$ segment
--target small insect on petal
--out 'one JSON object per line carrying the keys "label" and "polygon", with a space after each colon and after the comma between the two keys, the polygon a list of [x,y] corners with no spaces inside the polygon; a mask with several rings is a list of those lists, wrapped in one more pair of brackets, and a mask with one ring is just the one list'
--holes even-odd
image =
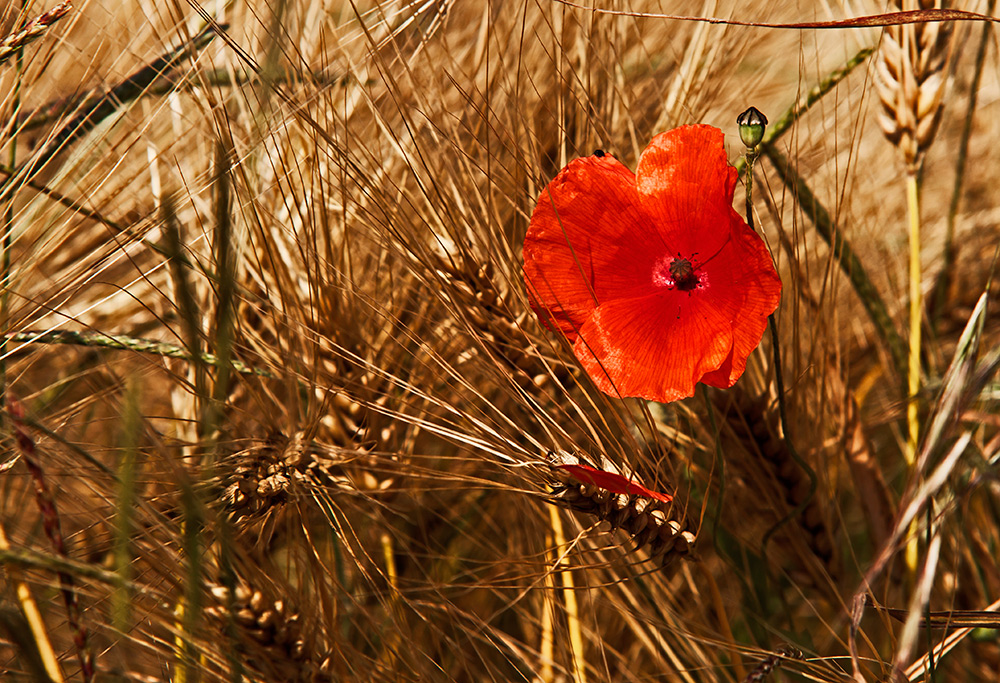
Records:
{"label": "small insect on petal", "polygon": [[575,479],[582,483],[594,485],[614,493],[621,494],[642,496],[663,502],[669,502],[673,500],[673,496],[663,493],[653,491],[619,474],[609,472],[582,464],[557,464],[556,468],[566,471]]}

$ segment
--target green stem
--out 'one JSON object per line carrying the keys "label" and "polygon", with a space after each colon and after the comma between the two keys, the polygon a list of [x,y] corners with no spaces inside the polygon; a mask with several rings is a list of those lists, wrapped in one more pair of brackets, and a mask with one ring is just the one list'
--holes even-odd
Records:
{"label": "green stem", "polygon": [[[59,344],[129,351],[192,361],[192,355],[184,348],[174,344],[147,339],[101,333],[58,330],[59,331],[9,333],[3,337],[8,342],[42,344]],[[275,377],[270,371],[252,367],[238,360],[230,360],[231,368],[241,374],[269,377]],[[221,362],[217,356],[203,351],[199,357],[201,363],[211,366],[219,366]]]}

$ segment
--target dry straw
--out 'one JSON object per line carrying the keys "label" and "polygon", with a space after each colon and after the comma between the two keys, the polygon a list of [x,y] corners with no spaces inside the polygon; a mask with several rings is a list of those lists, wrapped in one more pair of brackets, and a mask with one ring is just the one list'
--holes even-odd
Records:
{"label": "dry straw", "polygon": [[[796,175],[795,208],[776,195],[762,231],[788,242],[781,338],[795,445],[822,485],[806,505],[810,483],[782,439],[767,353],[755,354],[740,385],[749,406],[732,393],[716,430],[715,396],[663,406],[611,399],[591,390],[562,341],[539,324],[527,303],[519,253],[534,202],[564,160],[605,147],[630,167],[659,120],[712,123],[733,134],[730,75],[751,78],[766,112],[776,112],[797,98],[775,73],[819,75],[844,31],[815,32],[817,51],[798,33],[737,28],[696,30],[697,24],[588,13],[556,3],[390,2],[354,3],[276,3],[277,18],[234,4],[220,18],[234,27],[170,49],[182,25],[199,21],[185,6],[129,23],[142,31],[99,57],[110,30],[75,48],[45,36],[24,73],[25,101],[45,105],[20,131],[5,197],[13,235],[9,380],[51,432],[31,426],[62,516],[68,557],[48,548],[23,462],[2,473],[3,571],[15,568],[38,597],[52,592],[62,571],[75,579],[102,678],[181,681],[372,680],[706,681],[844,680],[848,650],[845,608],[861,574],[908,530],[895,501],[907,473],[886,452],[899,395],[894,384],[861,391],[889,368],[868,344],[895,332],[875,314],[842,324],[838,311],[863,291],[894,309],[877,276],[862,291],[859,267],[880,247],[851,230],[883,198],[852,189],[862,167],[883,179],[855,100],[871,95],[860,73],[809,93],[781,147]],[[1000,583],[991,549],[999,543],[989,468],[997,428],[985,423],[964,440],[980,458],[953,455],[935,485],[905,498],[935,496],[944,544],[938,576],[960,581],[955,595],[935,589],[930,603],[989,605]],[[875,680],[897,660],[898,632],[869,618],[853,627],[861,679]],[[813,123],[838,144],[857,134],[837,206],[818,220],[833,162],[807,148]],[[967,640],[942,662],[940,680],[991,675],[996,646]],[[38,601],[66,677],[81,678],[63,605]],[[63,59],[82,63],[82,91],[133,74],[52,120],[51,113],[75,87],[52,77]],[[212,153],[220,136],[228,141],[232,207],[214,189]],[[941,423],[944,453],[973,411],[997,412],[988,405],[959,402]],[[887,607],[907,607],[905,588],[886,570],[870,586]],[[27,647],[0,645],[0,679],[27,672]],[[801,11],[763,2],[746,4],[770,21]],[[231,340],[212,327],[229,297],[234,308]],[[797,219],[811,220],[830,245],[814,252]],[[231,214],[234,266],[220,249],[224,214]],[[970,168],[990,168],[997,151],[973,145]],[[982,106],[995,108],[995,61],[985,73]],[[171,289],[169,256],[190,291],[186,302]],[[174,216],[160,213],[162,186],[176,187]],[[856,291],[831,286],[830,270],[839,263]],[[721,2],[691,0],[683,6],[719,17]],[[586,464],[617,491],[576,478]],[[750,59],[752,42],[767,33],[767,59]],[[784,640],[808,650],[807,660],[773,647]],[[766,165],[755,182],[760,197],[775,177]],[[121,419],[131,377],[136,413]],[[936,472],[937,453],[908,473]],[[763,536],[785,515],[789,520],[767,545]],[[208,421],[194,406],[210,402],[219,411]],[[892,361],[907,373],[905,343]]]}

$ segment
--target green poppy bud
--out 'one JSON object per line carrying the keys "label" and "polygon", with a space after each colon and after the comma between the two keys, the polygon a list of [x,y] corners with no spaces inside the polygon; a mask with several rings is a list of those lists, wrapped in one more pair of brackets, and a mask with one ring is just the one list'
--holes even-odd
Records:
{"label": "green poppy bud", "polygon": [[737,117],[737,122],[739,126],[739,131],[741,139],[748,148],[753,149],[760,143],[763,137],[767,123],[766,117],[758,110],[754,107],[751,107]]}

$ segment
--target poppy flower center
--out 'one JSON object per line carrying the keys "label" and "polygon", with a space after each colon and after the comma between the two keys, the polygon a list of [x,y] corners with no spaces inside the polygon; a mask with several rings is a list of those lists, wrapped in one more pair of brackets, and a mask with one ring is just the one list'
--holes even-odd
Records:
{"label": "poppy flower center", "polygon": [[662,258],[654,265],[652,277],[654,284],[663,287],[668,287],[682,291],[689,292],[701,287],[704,283],[704,276],[689,259],[677,255],[676,257],[670,256]]}

